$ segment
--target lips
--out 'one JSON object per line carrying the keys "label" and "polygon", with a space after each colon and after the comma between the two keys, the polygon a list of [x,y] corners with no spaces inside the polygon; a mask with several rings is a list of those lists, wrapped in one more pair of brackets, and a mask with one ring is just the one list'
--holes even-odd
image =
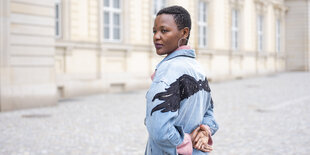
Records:
{"label": "lips", "polygon": [[158,49],[162,48],[163,46],[163,44],[159,44],[155,43],[155,48]]}

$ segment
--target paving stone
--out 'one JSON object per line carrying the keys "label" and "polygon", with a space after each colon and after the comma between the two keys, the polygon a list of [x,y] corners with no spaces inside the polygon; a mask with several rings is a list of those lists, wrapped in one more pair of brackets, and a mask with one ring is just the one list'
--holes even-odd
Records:
{"label": "paving stone", "polygon": [[[57,106],[13,111],[0,113],[0,155],[7,155],[21,154],[30,155],[39,155],[43,154],[54,155],[92,155],[96,154],[111,155],[126,155],[130,154],[137,155],[144,154],[145,145],[147,140],[147,132],[144,125],[145,109],[145,96],[146,90],[141,90],[125,93],[103,94],[61,100]],[[291,73],[281,73],[272,75],[210,84],[215,108],[215,115],[220,127],[219,131],[214,135],[214,151],[210,154],[219,155],[292,154],[305,155],[310,152],[310,83],[310,73],[304,72],[295,72]]]}

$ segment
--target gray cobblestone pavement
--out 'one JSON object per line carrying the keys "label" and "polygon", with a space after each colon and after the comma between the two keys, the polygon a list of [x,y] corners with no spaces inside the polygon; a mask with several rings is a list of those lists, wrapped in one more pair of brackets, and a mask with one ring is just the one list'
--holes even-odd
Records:
{"label": "gray cobblestone pavement", "polygon": [[[75,98],[60,101],[58,106],[31,109],[0,113],[0,155],[90,155],[99,154],[108,155],[129,154],[138,155],[143,154],[147,137],[147,132],[143,123],[145,112],[145,101],[144,97],[146,90],[136,92],[95,95]],[[210,154],[219,155],[227,155],[278,154],[305,155],[310,153],[310,73],[295,72],[297,73],[284,73],[252,78],[210,84],[214,101],[216,118],[220,126],[219,130],[214,136],[214,151]]]}

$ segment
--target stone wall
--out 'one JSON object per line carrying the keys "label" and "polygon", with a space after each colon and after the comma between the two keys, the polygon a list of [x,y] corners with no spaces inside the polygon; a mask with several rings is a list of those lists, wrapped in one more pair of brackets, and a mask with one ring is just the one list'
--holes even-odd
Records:
{"label": "stone wall", "polygon": [[24,108],[51,105],[56,104],[58,99],[55,82],[54,57],[54,2],[50,0],[41,1],[37,0],[3,0],[1,2],[1,37],[1,81],[1,111]]}
{"label": "stone wall", "polygon": [[310,2],[306,0],[286,0],[285,2],[289,9],[287,13],[286,20],[287,25],[286,32],[287,30],[286,44],[286,48],[287,58],[286,62],[287,66],[287,70],[292,71],[309,71],[310,67],[309,63],[310,59],[309,50],[310,52],[309,45],[310,47],[309,38],[309,22],[310,14],[309,16],[310,8]]}

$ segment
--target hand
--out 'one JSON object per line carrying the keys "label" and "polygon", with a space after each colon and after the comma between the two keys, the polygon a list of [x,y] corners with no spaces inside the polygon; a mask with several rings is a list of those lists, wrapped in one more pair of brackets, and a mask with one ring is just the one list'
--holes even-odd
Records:
{"label": "hand", "polygon": [[208,142],[209,138],[205,136],[204,136],[200,138],[196,144],[194,144],[194,148],[198,150],[200,150],[204,152],[211,152],[213,150],[212,146],[208,144]]}
{"label": "hand", "polygon": [[200,131],[200,126],[198,126],[195,130],[191,131],[193,132],[189,134],[191,138],[192,143],[195,144],[193,143],[195,139],[198,134],[199,129]]}
{"label": "hand", "polygon": [[[198,127],[192,132],[194,137],[194,141],[192,141],[193,145],[194,148],[200,150],[204,152],[209,152],[213,150],[212,145],[211,147],[212,143],[212,141],[210,146],[209,144],[209,137],[211,133],[210,132],[204,125],[201,125]],[[197,129],[199,128],[199,130]],[[197,131],[198,130],[198,133]]]}

